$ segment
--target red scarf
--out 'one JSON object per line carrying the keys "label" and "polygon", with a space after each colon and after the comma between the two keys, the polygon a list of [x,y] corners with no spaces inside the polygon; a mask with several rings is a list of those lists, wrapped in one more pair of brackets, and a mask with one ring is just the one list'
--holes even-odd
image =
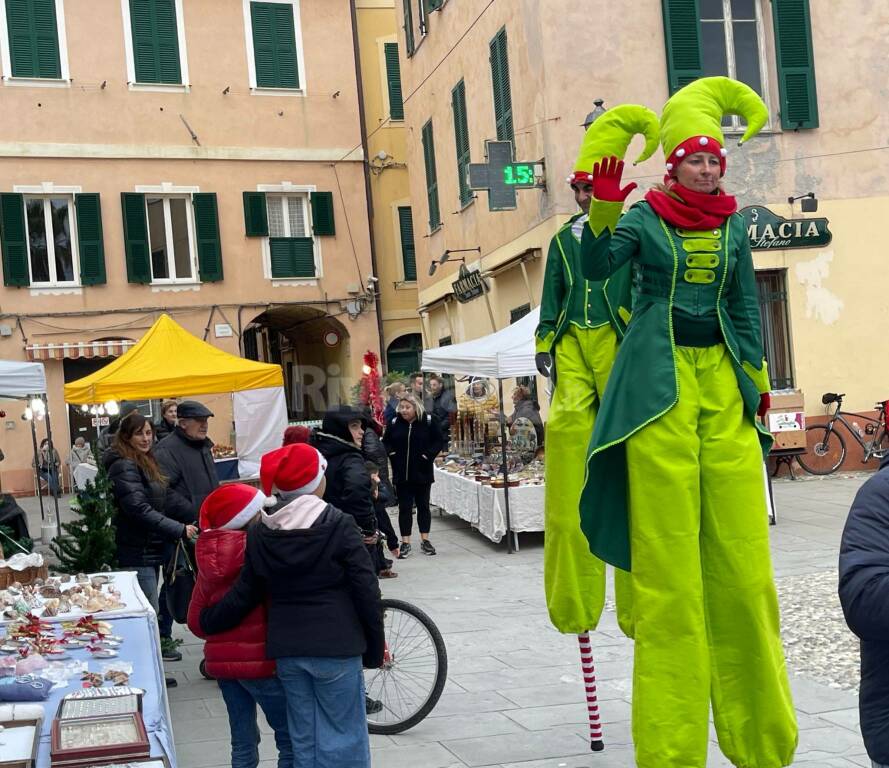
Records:
{"label": "red scarf", "polygon": [[674,180],[669,180],[669,190],[683,199],[678,199],[658,189],[652,189],[647,192],[645,199],[659,216],[672,226],[689,230],[701,230],[721,227],[727,218],[737,210],[736,198],[719,191],[715,194],[704,194],[687,189]]}

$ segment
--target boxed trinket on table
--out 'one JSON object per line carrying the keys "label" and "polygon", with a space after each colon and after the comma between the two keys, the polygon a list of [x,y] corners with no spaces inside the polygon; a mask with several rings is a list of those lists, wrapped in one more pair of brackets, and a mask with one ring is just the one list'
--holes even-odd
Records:
{"label": "boxed trinket on table", "polygon": [[43,707],[39,704],[2,704],[0,708],[0,768],[31,768],[35,767],[43,716]]}

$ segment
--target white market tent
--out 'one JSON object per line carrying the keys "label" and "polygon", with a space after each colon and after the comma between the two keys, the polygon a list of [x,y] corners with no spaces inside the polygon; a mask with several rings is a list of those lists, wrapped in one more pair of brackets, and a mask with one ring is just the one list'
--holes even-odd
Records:
{"label": "white market tent", "polygon": [[32,397],[46,393],[46,381],[43,363],[0,360],[0,398],[12,398],[16,399]]}
{"label": "white market tent", "polygon": [[423,351],[421,367],[423,371],[504,379],[536,375],[534,333],[539,321],[539,307],[514,323],[501,330],[486,336],[458,344]]}

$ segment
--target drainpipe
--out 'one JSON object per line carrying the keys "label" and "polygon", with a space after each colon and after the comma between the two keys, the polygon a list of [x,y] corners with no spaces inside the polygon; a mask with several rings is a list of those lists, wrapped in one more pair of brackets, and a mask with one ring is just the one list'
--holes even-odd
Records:
{"label": "drainpipe", "polygon": [[[350,0],[350,7],[359,115],[363,160],[363,167],[369,231],[371,266],[373,275],[379,279],[373,223],[374,219],[374,213],[371,190],[370,172],[368,161],[369,153],[367,137],[367,129],[362,78],[360,63],[360,50],[358,37],[356,4],[355,0]],[[384,339],[380,285],[378,281],[373,283],[372,288],[375,302],[379,347],[380,370],[385,373],[387,369],[387,362],[385,358]]]}

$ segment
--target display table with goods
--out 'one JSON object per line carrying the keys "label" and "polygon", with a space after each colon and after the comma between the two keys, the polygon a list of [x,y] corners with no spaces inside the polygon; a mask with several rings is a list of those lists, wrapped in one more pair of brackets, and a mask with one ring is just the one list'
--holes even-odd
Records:
{"label": "display table with goods", "polygon": [[30,584],[15,582],[0,590],[0,768],[117,766],[136,765],[146,768],[176,768],[175,752],[161,657],[156,615],[140,589],[134,572],[116,572],[91,575],[38,577]]}

